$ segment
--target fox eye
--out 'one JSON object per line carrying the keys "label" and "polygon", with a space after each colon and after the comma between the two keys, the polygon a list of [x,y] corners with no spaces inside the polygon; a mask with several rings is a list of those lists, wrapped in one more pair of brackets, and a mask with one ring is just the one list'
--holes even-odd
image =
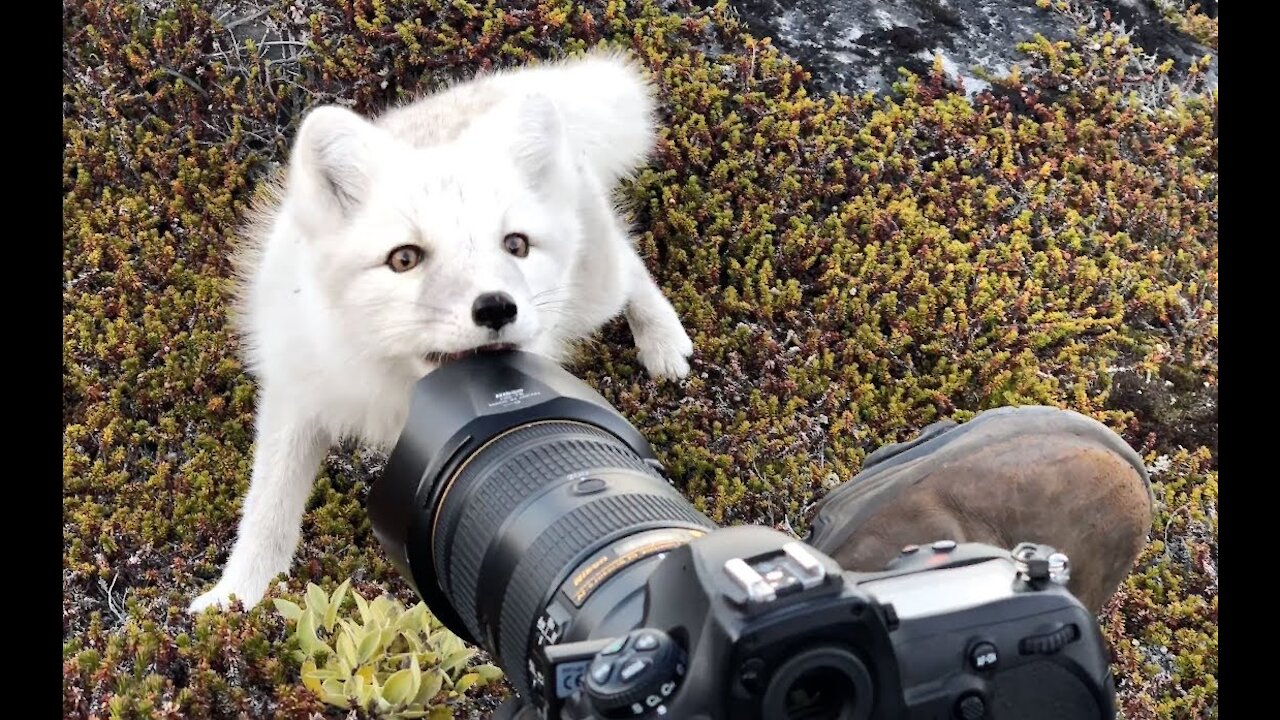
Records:
{"label": "fox eye", "polygon": [[402,273],[412,269],[421,263],[425,253],[420,247],[412,245],[405,245],[396,248],[388,255],[386,263],[392,270],[398,273]]}
{"label": "fox eye", "polygon": [[527,256],[529,251],[529,240],[527,236],[521,233],[510,233],[505,236],[503,240],[503,245],[506,251],[515,256],[523,258]]}

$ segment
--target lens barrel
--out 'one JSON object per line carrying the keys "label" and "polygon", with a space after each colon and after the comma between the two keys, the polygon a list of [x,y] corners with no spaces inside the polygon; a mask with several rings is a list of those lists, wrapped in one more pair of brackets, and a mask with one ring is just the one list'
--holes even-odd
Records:
{"label": "lens barrel", "polygon": [[[517,351],[486,354],[447,364],[423,378],[415,388],[409,419],[383,475],[370,491],[369,508],[374,531],[395,565],[442,622],[459,635],[493,654],[521,693],[531,691],[526,662],[543,610],[576,568],[618,539],[660,528],[714,529],[660,473],[660,467],[644,438],[601,397],[575,377],[542,357]],[[615,569],[602,583],[642,581]]]}

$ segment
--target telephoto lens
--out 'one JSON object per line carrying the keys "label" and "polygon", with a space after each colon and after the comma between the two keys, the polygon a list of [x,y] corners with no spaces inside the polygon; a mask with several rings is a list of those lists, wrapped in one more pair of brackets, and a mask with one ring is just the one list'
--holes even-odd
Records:
{"label": "telephoto lens", "polygon": [[542,690],[548,680],[527,659],[537,647],[629,631],[643,620],[645,582],[654,565],[669,551],[715,529],[666,479],[646,440],[595,391],[550,360],[528,352],[505,350],[478,354],[443,365],[420,380],[414,389],[409,418],[381,476],[370,491],[369,510],[374,532],[397,569],[447,628],[493,655],[518,693],[528,697]]}

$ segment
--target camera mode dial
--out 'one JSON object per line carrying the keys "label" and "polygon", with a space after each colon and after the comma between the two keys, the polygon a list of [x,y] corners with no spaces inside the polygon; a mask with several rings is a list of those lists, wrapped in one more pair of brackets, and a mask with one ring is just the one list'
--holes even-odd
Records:
{"label": "camera mode dial", "polygon": [[687,671],[684,651],[665,632],[651,629],[639,629],[619,638],[598,652],[587,671],[582,687],[597,712],[606,717],[632,717],[644,715],[663,705],[676,690]]}

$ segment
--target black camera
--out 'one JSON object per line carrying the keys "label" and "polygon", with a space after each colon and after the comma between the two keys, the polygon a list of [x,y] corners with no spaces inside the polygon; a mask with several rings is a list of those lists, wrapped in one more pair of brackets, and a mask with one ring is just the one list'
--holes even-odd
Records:
{"label": "black camera", "polygon": [[405,428],[368,500],[373,529],[393,563],[442,623],[464,639],[487,650],[504,670],[517,695],[498,714],[552,720],[652,717],[697,720],[877,720],[881,718],[1075,720],[1115,717],[1114,689],[1098,622],[1066,588],[1070,563],[1052,548],[1029,543],[1010,549],[942,540],[907,549],[882,572],[849,572],[800,539],[760,526],[718,527],[693,508],[665,476],[645,439],[596,392],[550,360],[517,350],[480,354],[444,365],[418,381]]}

